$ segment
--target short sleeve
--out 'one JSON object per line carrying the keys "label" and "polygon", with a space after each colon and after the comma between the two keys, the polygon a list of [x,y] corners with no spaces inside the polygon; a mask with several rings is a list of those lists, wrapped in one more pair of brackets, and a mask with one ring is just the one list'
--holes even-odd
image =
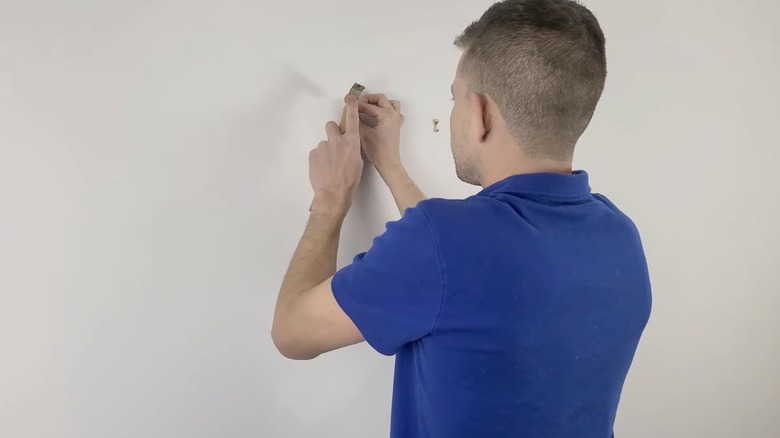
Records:
{"label": "short sleeve", "polygon": [[400,220],[388,223],[385,232],[374,239],[372,247],[367,251],[357,255],[350,264],[336,272],[331,285],[335,299],[343,310],[353,321],[367,342],[376,350],[385,355],[393,355],[405,344],[423,337],[431,332],[442,302],[443,294],[443,279],[437,244],[432,227],[420,203],[416,208],[407,209]]}

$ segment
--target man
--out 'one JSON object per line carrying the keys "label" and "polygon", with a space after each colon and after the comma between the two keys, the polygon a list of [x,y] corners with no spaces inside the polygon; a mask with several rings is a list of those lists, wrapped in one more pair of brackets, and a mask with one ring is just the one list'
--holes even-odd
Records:
{"label": "man", "polygon": [[[463,51],[452,87],[454,106],[451,117],[452,150],[459,179],[483,187],[479,193],[464,200],[426,199],[405,172],[400,158],[399,135],[402,119],[400,103],[379,95],[346,99],[348,126],[343,136],[334,122],[326,124],[327,139],[310,154],[310,177],[314,192],[309,221],[281,286],[271,335],[277,347],[287,358],[306,359],[365,340],[381,354],[396,356],[391,429],[392,437],[545,437],[610,438],[622,387],[651,310],[651,287],[640,237],[632,221],[604,196],[591,193],[587,173],[571,168],[575,144],[589,123],[602,92],[606,75],[605,41],[596,18],[584,7],[570,0],[506,0],[493,6],[455,41]],[[402,216],[349,265],[336,272],[336,256],[340,230],[361,175],[361,147],[389,187]]]}

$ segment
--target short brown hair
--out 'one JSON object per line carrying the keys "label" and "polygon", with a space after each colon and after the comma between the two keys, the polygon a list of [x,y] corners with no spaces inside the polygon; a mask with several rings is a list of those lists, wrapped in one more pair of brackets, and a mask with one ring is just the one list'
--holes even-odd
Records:
{"label": "short brown hair", "polygon": [[528,155],[558,159],[570,159],[576,143],[589,124],[604,88],[606,77],[605,39],[597,19],[586,7],[572,0],[505,0],[491,6],[479,20],[469,25],[455,41],[456,45],[465,50],[460,70],[470,85],[470,91],[488,94],[497,104],[515,138],[523,144]]}

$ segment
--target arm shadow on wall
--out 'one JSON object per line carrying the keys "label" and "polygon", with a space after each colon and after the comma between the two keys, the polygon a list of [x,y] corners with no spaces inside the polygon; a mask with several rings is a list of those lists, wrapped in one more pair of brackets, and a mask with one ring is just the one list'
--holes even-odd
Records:
{"label": "arm shadow on wall", "polygon": [[371,164],[366,161],[364,165],[361,182],[355,195],[352,206],[343,228],[341,242],[339,249],[339,260],[341,265],[350,262],[355,255],[368,249],[374,237],[382,232],[381,225],[388,220],[382,208],[386,195],[383,191],[385,189],[378,174]]}
{"label": "arm shadow on wall", "polygon": [[275,181],[267,181],[281,161],[281,148],[287,144],[292,122],[293,110],[299,99],[307,95],[321,98],[325,93],[321,87],[290,66],[284,64],[281,69],[280,80],[276,83],[267,97],[263,99],[261,104],[240,115],[231,123],[222,155],[222,162],[218,174],[218,189],[234,193],[249,189],[256,192],[260,183],[275,183]]}
{"label": "arm shadow on wall", "polygon": [[[326,94],[324,88],[289,65],[282,65],[278,80],[260,104],[234,117],[229,121],[219,155],[221,161],[216,164],[215,195],[223,199],[230,211],[239,212],[244,216],[240,226],[262,223],[270,210],[283,217],[291,215],[306,216],[309,199],[291,199],[288,194],[297,194],[309,189],[306,154],[314,145],[291,145],[291,131],[296,124],[293,114],[301,99],[308,97],[322,100]],[[362,180],[356,194],[352,208],[344,225],[339,253],[341,262],[349,261],[357,253],[366,249],[388,219],[382,205],[393,201],[374,167],[365,161]],[[293,176],[283,171],[293,155],[300,155],[300,162],[291,163],[296,169]],[[332,99],[332,113],[340,116],[343,106],[341,99]],[[326,120],[309,120],[307,128],[324,126]],[[303,148],[293,154],[285,153],[283,147]],[[279,224],[281,233],[294,233],[284,224]],[[265,249],[274,252],[284,247],[278,247]],[[286,237],[277,243],[285,246]],[[258,198],[263,202],[246,202]],[[251,236],[257,232],[247,230]]]}

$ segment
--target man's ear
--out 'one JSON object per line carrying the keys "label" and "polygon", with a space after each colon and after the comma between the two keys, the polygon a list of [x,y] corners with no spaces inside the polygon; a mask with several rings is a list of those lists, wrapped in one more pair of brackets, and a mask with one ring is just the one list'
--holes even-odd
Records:
{"label": "man's ear", "polygon": [[472,92],[470,98],[471,111],[475,122],[473,125],[477,131],[476,134],[480,141],[484,141],[490,134],[492,130],[494,116],[491,112],[490,100],[487,95],[480,93]]}

